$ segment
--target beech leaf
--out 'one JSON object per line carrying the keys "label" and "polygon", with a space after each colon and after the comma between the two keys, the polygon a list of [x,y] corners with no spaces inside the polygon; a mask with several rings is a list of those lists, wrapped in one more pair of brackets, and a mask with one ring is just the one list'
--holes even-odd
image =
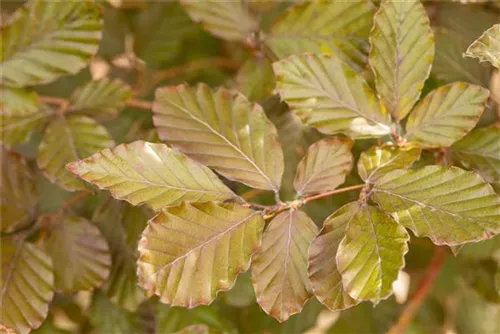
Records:
{"label": "beech leaf", "polygon": [[490,28],[483,33],[480,37],[469,46],[464,56],[478,58],[480,62],[488,61],[489,62],[498,69],[500,69],[500,24],[495,24]]}

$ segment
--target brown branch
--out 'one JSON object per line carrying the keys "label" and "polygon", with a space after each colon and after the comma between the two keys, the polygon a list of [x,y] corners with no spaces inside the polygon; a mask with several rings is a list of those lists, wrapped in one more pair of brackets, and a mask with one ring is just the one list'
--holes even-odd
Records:
{"label": "brown branch", "polygon": [[431,291],[435,281],[437,278],[447,253],[446,247],[437,247],[435,250],[434,255],[415,293],[407,303],[397,322],[396,322],[386,334],[401,334],[405,333],[411,322],[419,310],[423,302]]}
{"label": "brown branch", "polygon": [[305,204],[310,201],[321,198],[326,197],[331,195],[349,191],[363,188],[366,184],[358,184],[360,185],[355,185],[343,188],[337,189],[323,193],[306,197],[298,200],[302,202],[302,204]]}
{"label": "brown branch", "polygon": [[202,70],[213,67],[219,67],[228,69],[235,70],[239,68],[241,64],[238,62],[230,58],[218,57],[213,58],[203,59],[177,66],[161,71],[159,71],[153,74],[153,80],[155,83],[174,78],[182,75],[186,73]]}
{"label": "brown branch", "polygon": [[144,100],[134,99],[130,99],[126,102],[127,106],[136,108],[141,109],[143,109],[151,111],[153,107],[153,102]]}
{"label": "brown branch", "polygon": [[[59,111],[64,112],[70,105],[69,100],[60,97],[46,96],[39,96],[39,100],[43,103],[55,105],[59,106]],[[151,111],[153,106],[153,102],[144,100],[134,99],[129,99],[126,103],[127,106]]]}

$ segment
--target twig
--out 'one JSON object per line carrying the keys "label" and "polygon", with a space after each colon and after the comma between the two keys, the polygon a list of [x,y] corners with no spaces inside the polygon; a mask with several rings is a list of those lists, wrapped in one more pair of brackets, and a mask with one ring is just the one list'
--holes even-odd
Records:
{"label": "twig", "polygon": [[437,247],[435,250],[434,255],[415,293],[407,303],[397,322],[396,322],[386,334],[401,334],[405,333],[408,327],[424,301],[430,292],[444,262],[447,253],[445,247]]}
{"label": "twig", "polygon": [[[39,96],[39,100],[43,103],[55,105],[59,106],[59,111],[64,112],[70,105],[69,100],[60,97],[46,96]],[[130,99],[126,102],[127,106],[142,109],[149,110],[151,111],[153,106],[153,102],[144,100],[134,99]]]}
{"label": "twig", "polygon": [[144,100],[132,99],[130,99],[126,102],[127,106],[136,108],[143,109],[151,111],[153,107],[153,102]]}
{"label": "twig", "polygon": [[322,193],[300,199],[298,200],[302,202],[302,204],[305,204],[310,201],[321,198],[326,197],[331,195],[349,191],[358,189],[362,188],[366,185],[364,184],[358,184],[360,185],[355,185],[343,188],[337,189],[323,193]]}
{"label": "twig", "polygon": [[216,58],[201,59],[203,60],[193,61],[189,63],[174,67],[161,71],[159,71],[153,74],[153,80],[155,83],[174,78],[182,75],[186,73],[201,70],[212,67],[219,67],[228,69],[235,70],[239,68],[241,64],[232,59],[228,58],[220,57],[214,57]]}

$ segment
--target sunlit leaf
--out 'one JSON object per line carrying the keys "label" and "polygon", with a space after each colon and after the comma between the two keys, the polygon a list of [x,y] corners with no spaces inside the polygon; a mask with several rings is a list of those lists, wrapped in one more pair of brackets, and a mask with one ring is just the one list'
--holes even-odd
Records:
{"label": "sunlit leaf", "polygon": [[262,237],[262,250],[254,257],[252,265],[252,279],[258,303],[266,312],[281,322],[285,321],[292,315],[301,311],[307,299],[312,295],[309,281],[307,275],[307,252],[311,242],[317,231],[316,225],[304,212],[291,210],[280,214],[271,221]]}
{"label": "sunlit leaf", "polygon": [[56,183],[65,189],[71,191],[85,189],[84,183],[73,176],[70,172],[66,170],[65,165],[70,162],[87,157],[96,152],[113,146],[114,142],[109,135],[106,129],[89,117],[76,115],[67,117],[59,117],[55,119],[50,123],[45,131],[44,136],[40,145],[37,160],[38,167],[43,171],[45,176],[52,182]]}
{"label": "sunlit leaf", "polygon": [[273,25],[270,32],[265,38],[265,42],[279,59],[304,52],[312,52],[316,53],[325,52],[333,53],[359,70],[366,61],[369,48],[368,37],[372,24],[372,20],[375,8],[371,1],[311,1],[297,2],[281,15]]}
{"label": "sunlit leaf", "polygon": [[214,169],[227,178],[242,182],[252,187],[277,191],[280,185],[284,167],[282,150],[277,138],[277,132],[274,126],[267,118],[260,105],[250,103],[242,94],[234,94],[223,88],[213,91],[207,85],[201,84],[193,88],[183,85],[160,88],[156,92],[153,121],[158,131],[159,137],[192,158]]}
{"label": "sunlit leaf", "polygon": [[465,54],[465,56],[476,58],[478,58],[480,62],[487,61],[500,70],[500,24],[496,24],[486,31],[475,41],[469,46]]}
{"label": "sunlit leaf", "polygon": [[47,236],[44,242],[47,253],[51,256],[54,268],[55,284],[56,291],[66,294],[70,294],[82,290],[88,290],[101,286],[110,273],[111,259],[107,242],[97,227],[82,217],[72,216],[64,216],[59,220],[53,223],[53,225],[45,229]]}
{"label": "sunlit leaf", "polygon": [[292,56],[274,63],[273,67],[277,79],[277,88],[281,97],[290,107],[296,113],[302,118],[306,125],[316,127],[320,131],[327,134],[343,133],[355,138],[360,138],[384,135],[390,133],[390,117],[381,107],[374,93],[362,77],[357,75],[348,66],[333,55],[325,55],[304,54],[297,56]]}
{"label": "sunlit leaf", "polygon": [[2,236],[0,245],[1,255],[0,305],[0,327],[4,326],[22,334],[29,333],[31,329],[39,327],[47,315],[49,307],[49,303],[52,299],[54,294],[54,276],[52,272],[52,262],[50,258],[44,251],[32,244]]}
{"label": "sunlit leaf", "polygon": [[416,170],[396,170],[384,176],[376,181],[372,190],[372,199],[380,205],[382,209],[390,213],[404,226],[410,229],[418,236],[427,236],[437,245],[456,245],[468,242],[483,240],[500,233],[500,198],[495,193],[489,184],[485,183],[483,179],[475,173],[466,171],[456,167],[447,168],[442,166],[427,166]]}
{"label": "sunlit leaf", "polygon": [[305,195],[333,190],[344,182],[347,174],[351,171],[353,162],[351,150],[353,144],[352,140],[339,137],[329,137],[315,143],[309,147],[305,156],[298,165],[297,172],[294,182],[294,187],[299,195]]}
{"label": "sunlit leaf", "polygon": [[407,121],[405,138],[426,147],[445,147],[449,146],[467,134],[477,123],[484,110],[485,104],[489,95],[489,91],[479,86],[473,85],[463,82],[457,82],[440,87],[427,95],[416,107],[409,117]]}
{"label": "sunlit leaf", "polygon": [[162,211],[150,221],[139,244],[138,272],[141,285],[146,289],[158,295],[162,302],[177,306],[191,307],[210,304],[216,296],[217,292],[230,289],[233,285],[237,275],[249,268],[252,254],[256,252],[261,243],[261,237],[264,223],[260,213],[232,204],[217,204],[213,202],[185,204]]}
{"label": "sunlit leaf", "polygon": [[97,5],[89,1],[69,1],[59,2],[34,0],[29,2],[14,14],[15,18],[5,27],[1,31],[0,75],[1,81],[5,84],[16,86],[23,86],[50,82],[62,75],[73,74],[84,68],[97,51],[102,34],[101,31],[102,27],[101,12]]}
{"label": "sunlit leaf", "polygon": [[15,153],[6,151],[2,146],[0,152],[1,156],[0,183],[0,232],[12,232],[27,227],[34,220],[38,201],[35,186],[35,181],[31,171],[24,160],[20,156]]}
{"label": "sunlit leaf", "polygon": [[362,152],[357,164],[358,173],[363,180],[369,183],[376,181],[377,179],[391,171],[398,169],[403,169],[411,167],[413,163],[420,158],[421,149],[416,147],[411,146],[399,147],[386,144],[382,146],[373,146],[368,151]]}
{"label": "sunlit leaf", "polygon": [[389,113],[399,120],[404,118],[409,113],[419,97],[424,84],[430,73],[434,56],[434,38],[424,6],[418,1],[396,1],[384,0],[374,18],[374,25],[370,35],[371,47],[369,59],[370,65],[375,75],[375,81],[378,92]]}
{"label": "sunlit leaf", "polygon": [[241,67],[238,72],[235,79],[236,81],[236,87],[251,101],[256,101],[261,100],[270,96],[275,87],[275,80],[271,62],[267,57],[254,56],[249,58]]}
{"label": "sunlit leaf", "polygon": [[341,275],[345,291],[352,297],[359,300],[369,300],[376,303],[392,294],[392,283],[397,279],[399,271],[404,267],[404,256],[408,250],[409,235],[403,226],[399,225],[392,217],[376,207],[360,204],[354,215],[350,220],[346,229],[345,236],[340,243],[337,254],[337,262],[338,270]]}
{"label": "sunlit leaf", "polygon": [[234,197],[233,193],[223,184],[211,170],[163,144],[155,144],[142,141],[137,141],[129,144],[122,144],[114,148],[101,151],[86,159],[68,164],[68,169],[83,179],[111,192],[114,198],[126,200],[134,205],[145,203],[155,210],[185,202],[194,202],[212,200],[225,200]]}

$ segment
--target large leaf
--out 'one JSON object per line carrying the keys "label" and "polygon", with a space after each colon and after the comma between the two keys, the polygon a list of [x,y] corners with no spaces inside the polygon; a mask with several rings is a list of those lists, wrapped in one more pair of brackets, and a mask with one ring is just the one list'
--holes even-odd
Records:
{"label": "large leaf", "polygon": [[486,31],[475,41],[469,46],[464,56],[478,58],[480,62],[487,61],[500,70],[500,24],[496,24]]}
{"label": "large leaf", "polygon": [[90,290],[101,285],[110,273],[111,259],[107,242],[97,227],[82,217],[72,216],[63,216],[49,227],[45,229],[46,235],[45,244],[45,248],[52,258],[54,269],[56,291],[66,294],[71,294],[81,290]]}
{"label": "large leaf", "polygon": [[280,322],[286,321],[291,315],[301,312],[305,302],[312,295],[309,281],[307,275],[307,252],[311,242],[317,232],[317,228],[313,221],[302,211],[291,210],[282,213],[275,217],[270,223],[263,235],[262,242],[262,249],[255,257],[252,264],[252,280],[258,302],[265,312],[276,318]]}
{"label": "large leaf", "polygon": [[212,202],[189,204],[185,203],[179,206],[170,208],[161,212],[150,221],[142,236],[139,246],[138,272],[141,285],[146,289],[160,296],[161,301],[176,306],[191,307],[210,304],[215,298],[218,291],[229,290],[233,285],[237,275],[249,269],[251,256],[260,246],[264,222],[260,213],[229,203],[223,205]]}
{"label": "large leaf", "polygon": [[375,95],[363,78],[359,76],[337,57],[333,55],[325,55],[304,54],[297,56],[293,56],[274,63],[273,67],[277,80],[277,88],[281,97],[290,107],[296,113],[301,117],[306,124],[315,127],[320,131],[327,134],[343,133],[352,137],[358,138],[378,136],[390,133],[390,116],[382,109]]}
{"label": "large leaf", "polygon": [[183,85],[161,88],[156,91],[153,120],[158,131],[159,137],[194,159],[216,170],[227,178],[242,182],[252,187],[277,191],[280,185],[284,167],[282,150],[277,138],[277,132],[274,126],[266,117],[261,107],[257,104],[251,104],[242,94],[233,94],[222,87],[214,92],[206,85],[201,84],[194,88]]}
{"label": "large leaf", "polygon": [[352,169],[353,159],[350,151],[353,144],[352,140],[339,137],[330,137],[319,141],[310,146],[305,156],[300,162],[297,169],[297,173],[294,182],[294,187],[299,195],[305,195],[333,190],[344,182],[346,177]]}
{"label": "large leaf", "polygon": [[346,233],[338,248],[337,257],[338,270],[341,275],[344,288],[351,297],[360,300],[370,300],[375,303],[388,297],[392,291],[392,283],[397,279],[399,271],[404,267],[404,256],[408,250],[409,235],[403,226],[399,225],[392,217],[376,207],[361,204],[350,221],[346,229]]}
{"label": "large leaf", "polygon": [[278,58],[282,58],[304,52],[312,52],[316,53],[328,51],[337,55],[357,69],[361,69],[366,61],[369,47],[368,38],[375,9],[371,1],[329,1],[299,2],[295,4],[282,14],[273,25],[270,32],[265,38],[265,42]]}
{"label": "large leaf", "polygon": [[362,179],[368,183],[374,182],[375,180],[391,171],[398,169],[403,169],[411,167],[420,157],[421,149],[416,147],[410,146],[399,147],[386,144],[382,146],[374,146],[361,154],[357,165],[358,173]]}
{"label": "large leaf", "polygon": [[332,311],[337,311],[349,308],[359,303],[351,297],[344,289],[342,282],[342,278],[338,270],[336,259],[338,248],[348,226],[359,210],[359,206],[356,202],[351,202],[336,211],[325,220],[323,228],[312,242],[309,249],[308,266],[308,272],[314,294],[318,300]]}
{"label": "large leaf", "polygon": [[49,303],[52,299],[54,294],[54,276],[52,272],[52,262],[49,256],[42,250],[32,244],[11,238],[3,237],[0,245],[1,255],[0,305],[0,327],[4,326],[22,334],[29,333],[31,329],[39,327],[47,315],[49,307]]}
{"label": "large leaf", "polygon": [[16,86],[24,86],[49,82],[61,75],[74,74],[87,65],[91,58],[97,51],[101,37],[102,22],[100,10],[97,5],[89,1],[71,1],[57,2],[37,0],[32,0],[16,12],[11,23],[1,29],[0,78],[4,84]]}
{"label": "large leaf", "polygon": [[369,60],[371,67],[374,72],[377,90],[389,112],[398,120],[402,119],[409,113],[419,97],[424,84],[430,73],[434,56],[434,38],[424,6],[418,1],[396,1],[384,0],[374,18],[374,25],[370,35],[371,47]]}
{"label": "large leaf", "polygon": [[407,121],[405,138],[415,142],[425,147],[448,147],[468,133],[477,123],[484,110],[485,104],[489,95],[489,91],[481,87],[463,82],[456,82],[438,88],[427,95],[416,107],[409,117]]}
{"label": "large leaf", "polygon": [[20,156],[15,153],[6,151],[2,146],[0,152],[1,156],[0,183],[0,232],[12,232],[29,226],[35,218],[37,203],[38,202],[35,186],[35,181],[31,171],[24,160]]}
{"label": "large leaf", "polygon": [[86,159],[68,164],[68,169],[86,181],[96,184],[99,188],[109,190],[114,198],[126,200],[132,204],[137,205],[145,203],[155,210],[171,205],[179,204],[185,201],[194,202],[212,200],[225,200],[234,197],[233,193],[223,184],[211,170],[163,144],[155,144],[142,141],[138,141],[128,144],[122,144],[114,148],[101,151]]}
{"label": "large leaf", "polygon": [[447,168],[442,166],[427,166],[417,170],[396,170],[377,180],[372,188],[372,199],[380,205],[382,209],[389,212],[404,226],[410,229],[418,236],[427,236],[436,244],[456,245],[468,242],[483,240],[500,233],[500,199],[483,179],[475,173],[466,171],[456,167]]}
{"label": "large leaf", "polygon": [[38,167],[43,171],[45,176],[52,182],[56,183],[65,189],[71,191],[82,189],[86,189],[84,183],[73,176],[65,169],[65,165],[69,162],[87,157],[96,152],[113,146],[114,142],[109,135],[106,129],[91,118],[84,116],[70,116],[68,117],[59,117],[53,120],[46,129],[44,136],[40,145],[37,160]]}

